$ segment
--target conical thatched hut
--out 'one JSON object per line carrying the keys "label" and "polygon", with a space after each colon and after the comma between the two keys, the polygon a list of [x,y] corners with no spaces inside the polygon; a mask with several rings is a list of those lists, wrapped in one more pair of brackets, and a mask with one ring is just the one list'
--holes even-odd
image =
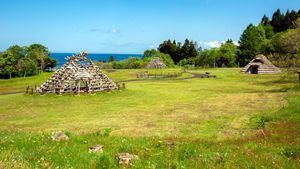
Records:
{"label": "conical thatched hut", "polygon": [[161,61],[161,59],[157,57],[155,57],[149,62],[148,63],[145,68],[150,69],[160,69],[168,67],[162,62],[164,61]]}
{"label": "conical thatched hut", "polygon": [[67,58],[68,61],[61,67],[45,82],[41,86],[37,88],[36,92],[43,93],[60,93],[73,92],[77,93],[84,92],[92,92],[108,90],[112,90],[116,89],[116,84],[105,75],[91,60],[87,58],[87,53],[79,53],[74,56]]}
{"label": "conical thatched hut", "polygon": [[279,68],[274,65],[268,60],[266,56],[262,55],[257,55],[254,59],[249,62],[242,70],[243,73],[248,74],[268,74],[277,73],[281,72]]}

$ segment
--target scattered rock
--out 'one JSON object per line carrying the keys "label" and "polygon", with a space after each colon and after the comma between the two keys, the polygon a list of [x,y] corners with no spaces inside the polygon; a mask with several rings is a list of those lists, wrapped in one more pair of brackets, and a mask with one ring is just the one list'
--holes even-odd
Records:
{"label": "scattered rock", "polygon": [[119,153],[116,155],[116,159],[117,159],[119,164],[130,165],[132,164],[130,163],[134,160],[137,160],[138,158],[138,156],[136,155],[131,154],[127,153]]}
{"label": "scattered rock", "polygon": [[55,131],[57,132],[52,132],[52,137],[51,135],[52,140],[57,141],[65,141],[69,140],[69,138],[64,132],[60,131]]}
{"label": "scattered rock", "polygon": [[92,153],[103,153],[103,150],[104,146],[102,145],[96,145],[89,147],[89,152]]}
{"label": "scattered rock", "polygon": [[166,142],[166,147],[170,149],[174,144],[174,142],[170,140],[169,140],[167,141]]}

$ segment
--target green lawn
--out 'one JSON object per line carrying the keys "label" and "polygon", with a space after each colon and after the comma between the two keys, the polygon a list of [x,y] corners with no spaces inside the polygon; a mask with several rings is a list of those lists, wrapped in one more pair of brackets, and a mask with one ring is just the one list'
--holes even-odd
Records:
{"label": "green lawn", "polygon": [[[283,73],[274,75],[244,75],[240,73],[240,69],[229,69],[192,70],[188,72],[201,73],[208,71],[217,76],[217,78],[200,79],[182,79],[192,75],[185,72],[181,78],[155,79],[147,79],[139,81],[127,81],[136,79],[136,73],[146,70],[119,70],[106,72],[109,77],[115,81],[126,81],[126,90],[98,93],[94,95],[83,94],[77,97],[71,94],[60,96],[51,94],[43,96],[37,95],[27,95],[22,93],[6,94],[24,91],[27,85],[35,86],[41,83],[49,77],[52,73],[45,73],[38,76],[8,80],[0,80],[0,151],[0,168],[54,168],[58,166],[62,168],[96,168],[106,164],[111,168],[118,167],[113,155],[121,151],[125,151],[136,154],[141,158],[134,163],[133,168],[238,168],[300,168],[300,122],[300,91],[296,75]],[[54,143],[49,138],[51,132],[57,130],[66,131],[71,137],[71,141],[60,143]],[[104,153],[100,155],[88,154],[87,147],[95,144],[105,144]],[[105,128],[111,128],[110,136],[105,137],[94,134]],[[163,70],[149,71],[158,73],[179,72],[180,68]],[[165,143],[166,139],[174,142],[173,148],[166,148]]]}

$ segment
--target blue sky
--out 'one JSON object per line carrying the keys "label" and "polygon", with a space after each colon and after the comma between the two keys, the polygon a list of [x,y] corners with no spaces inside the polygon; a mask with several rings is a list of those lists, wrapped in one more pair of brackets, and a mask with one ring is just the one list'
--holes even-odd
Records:
{"label": "blue sky", "polygon": [[167,39],[175,39],[178,41],[183,41],[187,38],[197,41],[203,47],[215,46],[229,38],[238,41],[240,35],[245,28],[250,23],[258,23],[264,14],[271,15],[278,7],[283,11],[290,9],[300,9],[300,0],[0,0],[0,50],[2,51],[14,44],[18,44],[22,46],[34,43],[40,43],[46,46],[53,52],[70,52],[87,51],[93,53],[142,53],[145,49],[152,48],[156,48],[159,43]]}

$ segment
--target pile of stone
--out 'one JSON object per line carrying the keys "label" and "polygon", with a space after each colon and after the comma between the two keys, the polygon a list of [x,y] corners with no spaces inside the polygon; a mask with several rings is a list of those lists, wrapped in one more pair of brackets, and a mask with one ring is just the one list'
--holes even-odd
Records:
{"label": "pile of stone", "polygon": [[51,137],[53,141],[58,141],[56,142],[63,141],[68,141],[69,139],[69,138],[64,132],[60,131],[55,131],[57,132],[52,132],[52,136]]}
{"label": "pile of stone", "polygon": [[138,159],[138,156],[136,155],[131,154],[127,153],[119,153],[116,155],[116,159],[118,160],[119,165],[130,165],[133,163],[131,162]]}

